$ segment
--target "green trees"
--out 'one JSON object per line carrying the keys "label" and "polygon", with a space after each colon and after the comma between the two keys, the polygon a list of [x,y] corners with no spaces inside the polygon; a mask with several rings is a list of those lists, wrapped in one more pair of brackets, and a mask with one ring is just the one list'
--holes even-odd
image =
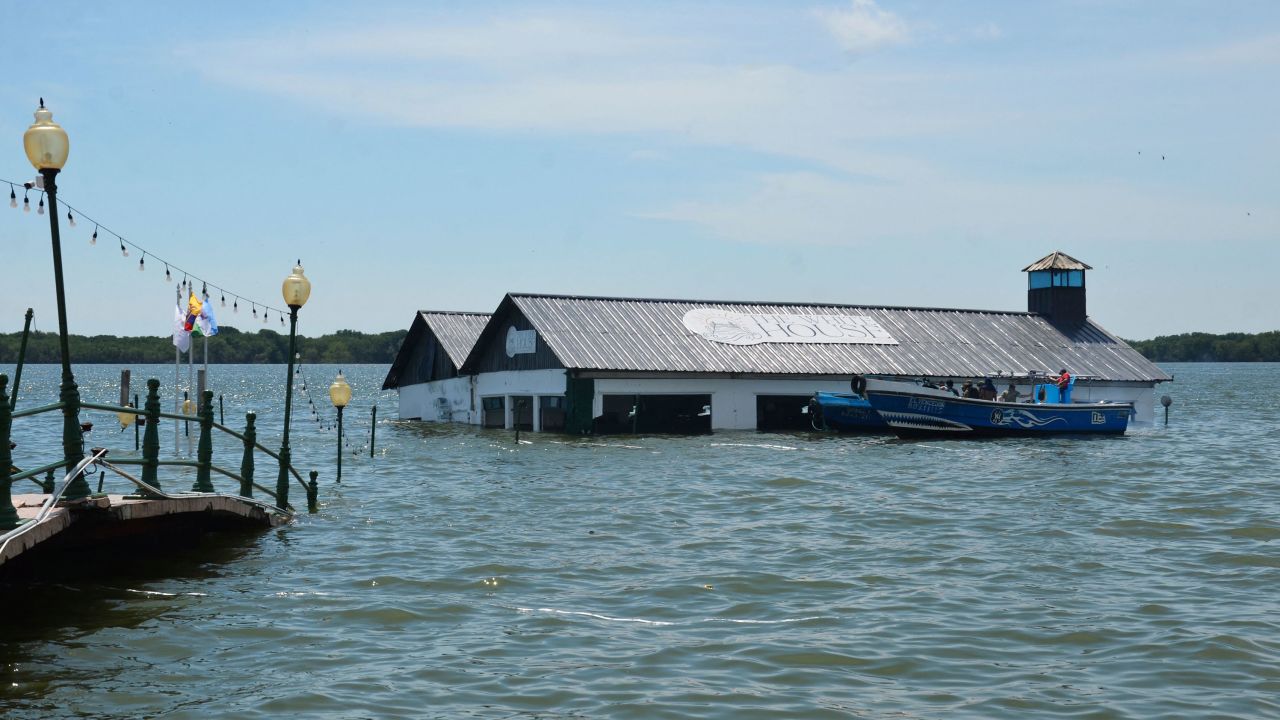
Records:
{"label": "green trees", "polygon": [[[372,334],[343,329],[335,334],[314,338],[298,337],[298,349],[306,363],[391,363],[407,332],[403,330]],[[174,357],[174,348],[170,337],[121,337],[109,335],[87,336],[72,335],[69,339],[72,358],[77,363],[143,364],[171,362]],[[287,361],[288,335],[264,328],[255,332],[243,332],[233,327],[222,326],[218,335],[209,341],[209,359],[211,363],[283,364]],[[28,344],[26,362],[35,364],[60,362],[57,333],[32,331]],[[0,363],[16,363],[22,333],[0,334]],[[203,359],[203,339],[192,338],[197,357]]]}
{"label": "green trees", "polygon": [[1206,333],[1192,333],[1170,336],[1162,336],[1149,340],[1127,342],[1149,359],[1159,362],[1280,362],[1280,330],[1256,334],[1232,333],[1218,335]]}

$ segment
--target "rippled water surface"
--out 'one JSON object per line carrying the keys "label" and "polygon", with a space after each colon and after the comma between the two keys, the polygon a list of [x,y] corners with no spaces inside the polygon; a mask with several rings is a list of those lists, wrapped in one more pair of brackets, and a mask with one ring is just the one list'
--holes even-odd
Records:
{"label": "rippled water surface", "polygon": [[[313,420],[304,394],[293,434],[296,465],[321,470],[321,511],[275,531],[226,536],[99,577],[4,585],[1,709],[4,717],[368,717],[687,718],[1000,717],[1155,718],[1280,716],[1280,416],[1275,399],[1280,365],[1173,365],[1171,423],[1135,429],[1122,438],[905,442],[881,437],[740,433],[693,437],[572,438],[464,429],[395,421],[395,395],[377,392],[385,367],[345,367],[357,394],[348,415],[354,450],[367,438],[371,403],[379,403],[375,456],[347,456],[342,485],[332,484],[335,436]],[[260,411],[263,444],[278,444],[284,368],[234,366],[213,369],[231,426],[250,408]],[[56,367],[27,367],[22,407],[49,402],[56,396]],[[111,402],[119,367],[89,366],[77,370],[88,400]],[[33,422],[18,421],[18,463],[55,442]],[[119,434],[98,414],[90,443],[132,451],[132,431]],[[336,367],[306,367],[318,407]],[[155,374],[172,387],[173,369],[135,368],[135,379]],[[217,456],[238,467],[238,450],[225,444]]]}

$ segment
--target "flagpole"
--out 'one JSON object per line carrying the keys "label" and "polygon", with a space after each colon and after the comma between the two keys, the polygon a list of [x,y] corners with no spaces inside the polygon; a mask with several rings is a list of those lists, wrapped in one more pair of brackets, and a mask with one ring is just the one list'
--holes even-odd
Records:
{"label": "flagpole", "polygon": [[[175,374],[174,397],[174,415],[180,414],[180,401],[179,397],[181,349],[175,344]],[[181,451],[180,443],[181,433],[181,423],[175,422],[175,454],[180,455]],[[181,288],[175,288],[177,308],[181,311]]]}

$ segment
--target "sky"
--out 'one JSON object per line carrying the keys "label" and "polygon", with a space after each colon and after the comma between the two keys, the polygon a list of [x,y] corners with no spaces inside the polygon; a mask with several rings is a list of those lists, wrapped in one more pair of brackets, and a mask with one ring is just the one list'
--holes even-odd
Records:
{"label": "sky", "polygon": [[[221,325],[282,330],[280,283],[300,258],[314,287],[298,321],[301,334],[407,329],[418,309],[493,311],[507,292],[1026,310],[1026,265],[1057,249],[1087,262],[1090,317],[1121,337],[1280,329],[1280,2],[1156,0],[685,2],[6,3],[0,39],[6,61],[0,108],[0,179],[22,183],[35,177],[20,141],[41,96],[70,137],[71,155],[58,181],[59,198],[81,212],[76,228],[60,217],[70,331],[77,334],[164,335],[171,331],[176,284],[186,275],[209,287]],[[0,296],[0,332],[20,331],[27,306],[40,330],[58,329],[47,216],[24,212],[0,203],[4,280]],[[273,309],[265,325],[250,314],[263,304]],[[117,234],[132,245],[122,258]]]}

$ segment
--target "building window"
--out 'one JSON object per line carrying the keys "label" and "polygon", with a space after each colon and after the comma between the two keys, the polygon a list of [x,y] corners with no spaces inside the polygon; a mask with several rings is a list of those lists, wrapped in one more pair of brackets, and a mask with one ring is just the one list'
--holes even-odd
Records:
{"label": "building window", "polygon": [[482,398],[483,419],[482,420],[483,427],[488,428],[505,428],[505,398],[501,396],[496,397],[486,397]]}

